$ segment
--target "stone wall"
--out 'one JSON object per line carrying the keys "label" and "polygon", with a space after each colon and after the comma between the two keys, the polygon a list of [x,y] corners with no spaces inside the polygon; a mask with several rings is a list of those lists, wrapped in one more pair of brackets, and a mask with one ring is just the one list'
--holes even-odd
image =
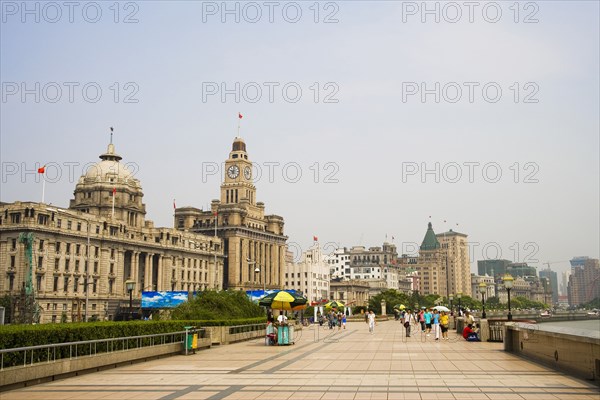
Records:
{"label": "stone wall", "polygon": [[532,324],[507,323],[505,327],[504,340],[504,350],[508,351],[538,362],[542,364],[587,380],[593,380],[600,385],[600,338],[540,330],[538,325]]}

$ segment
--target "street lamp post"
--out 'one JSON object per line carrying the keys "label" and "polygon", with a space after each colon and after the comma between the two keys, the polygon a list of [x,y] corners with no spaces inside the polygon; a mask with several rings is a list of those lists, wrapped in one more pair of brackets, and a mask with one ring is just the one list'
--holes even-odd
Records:
{"label": "street lamp post", "polygon": [[479,287],[479,292],[481,293],[482,299],[482,319],[486,319],[485,304],[485,295],[487,290],[487,286],[485,282],[480,282]]}
{"label": "street lamp post", "polygon": [[254,269],[254,276],[252,280],[252,290],[255,290],[255,286],[256,278],[257,274],[260,273],[260,267],[259,269],[258,266]]}
{"label": "street lamp post", "polygon": [[[262,268],[260,266],[256,261],[252,261],[252,260],[248,258],[247,261],[249,265],[256,265],[256,267],[254,270],[255,273],[260,273],[261,271],[262,270],[260,269],[265,270]],[[266,290],[266,278],[263,272],[262,276],[263,284],[263,295],[265,294]]]}
{"label": "street lamp post", "polygon": [[452,314],[452,304],[454,297],[454,295],[452,293],[448,295],[449,301],[450,311]]}
{"label": "street lamp post", "polygon": [[503,282],[505,287],[507,291],[508,299],[508,313],[507,317],[509,321],[512,321],[511,307],[510,296],[510,290],[512,289],[513,285],[514,278],[508,273],[506,273],[503,278]]}
{"label": "street lamp post", "polygon": [[457,293],[456,296],[458,300],[458,313],[460,317],[461,314],[461,299],[462,295],[461,293]]}
{"label": "street lamp post", "polygon": [[126,286],[127,291],[128,289],[129,295],[129,309],[128,320],[131,320],[132,316],[132,293],[135,287],[136,283],[134,280],[128,280],[125,282]]}

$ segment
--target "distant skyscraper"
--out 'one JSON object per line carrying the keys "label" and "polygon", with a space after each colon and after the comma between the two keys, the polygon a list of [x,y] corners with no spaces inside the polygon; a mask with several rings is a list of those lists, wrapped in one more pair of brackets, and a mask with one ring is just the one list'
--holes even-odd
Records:
{"label": "distant skyscraper", "polygon": [[559,297],[558,288],[558,283],[557,272],[551,270],[548,266],[548,268],[540,271],[539,274],[540,278],[546,278],[549,280],[552,291],[552,303],[554,304],[558,303],[558,295]]}
{"label": "distant skyscraper", "polygon": [[598,259],[592,259],[586,258],[583,266],[575,266],[569,278],[568,291],[569,304],[572,306],[578,306],[587,303],[600,296],[600,264]]}
{"label": "distant skyscraper", "polygon": [[478,275],[483,276],[487,275],[492,277],[495,276],[503,276],[506,272],[507,267],[511,264],[511,260],[499,259],[489,259],[485,260],[477,260],[478,270]]}
{"label": "distant skyscraper", "polygon": [[577,267],[583,267],[585,263],[586,260],[590,260],[588,256],[579,256],[577,257],[573,257],[570,261],[571,267],[571,271],[572,271]]}
{"label": "distant skyscraper", "polygon": [[526,263],[512,263],[507,266],[507,270],[512,276],[517,277],[515,276],[526,277],[531,276],[536,277],[538,276],[537,271],[534,266],[530,266]]}
{"label": "distant skyscraper", "polygon": [[568,296],[568,285],[569,277],[571,273],[571,271],[563,271],[561,274],[561,281],[559,291],[560,289],[560,296]]}

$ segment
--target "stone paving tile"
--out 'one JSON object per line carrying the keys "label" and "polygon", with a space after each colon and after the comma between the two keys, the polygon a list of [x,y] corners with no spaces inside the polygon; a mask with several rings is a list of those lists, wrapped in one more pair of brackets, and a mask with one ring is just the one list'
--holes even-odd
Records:
{"label": "stone paving tile", "polygon": [[523,400],[554,399],[600,400],[600,389],[594,385],[504,352],[502,343],[468,343],[451,333],[452,340],[436,342],[418,332],[410,338],[404,337],[403,329],[396,322],[378,323],[374,336],[369,334],[364,323],[349,323],[347,331],[319,333],[320,340],[315,341],[318,332],[308,330],[290,347],[265,346],[261,340],[216,347],[187,356],[174,356],[1,393],[1,400],[119,400],[123,399],[164,400],[264,400],[407,399],[431,400],[436,399],[518,399]]}

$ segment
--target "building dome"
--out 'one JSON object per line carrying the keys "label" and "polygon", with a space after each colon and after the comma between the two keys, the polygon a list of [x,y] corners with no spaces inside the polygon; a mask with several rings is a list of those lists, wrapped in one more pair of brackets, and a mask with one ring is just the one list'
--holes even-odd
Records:
{"label": "building dome", "polygon": [[134,178],[133,173],[126,164],[119,162],[123,158],[115,153],[114,146],[111,142],[108,146],[107,152],[101,155],[100,156],[101,161],[89,167],[83,177],[84,183],[98,183],[121,184],[125,184],[129,186],[134,186],[139,187],[140,185],[138,180]]}
{"label": "building dome", "polygon": [[122,157],[115,153],[114,145],[110,143],[106,152],[100,155],[101,161],[89,166],[76,185],[73,198],[70,202],[69,208],[78,210],[108,218],[124,221],[130,226],[142,227],[144,223],[145,207],[142,201],[143,193],[140,181],[134,177],[135,171],[120,161]]}

